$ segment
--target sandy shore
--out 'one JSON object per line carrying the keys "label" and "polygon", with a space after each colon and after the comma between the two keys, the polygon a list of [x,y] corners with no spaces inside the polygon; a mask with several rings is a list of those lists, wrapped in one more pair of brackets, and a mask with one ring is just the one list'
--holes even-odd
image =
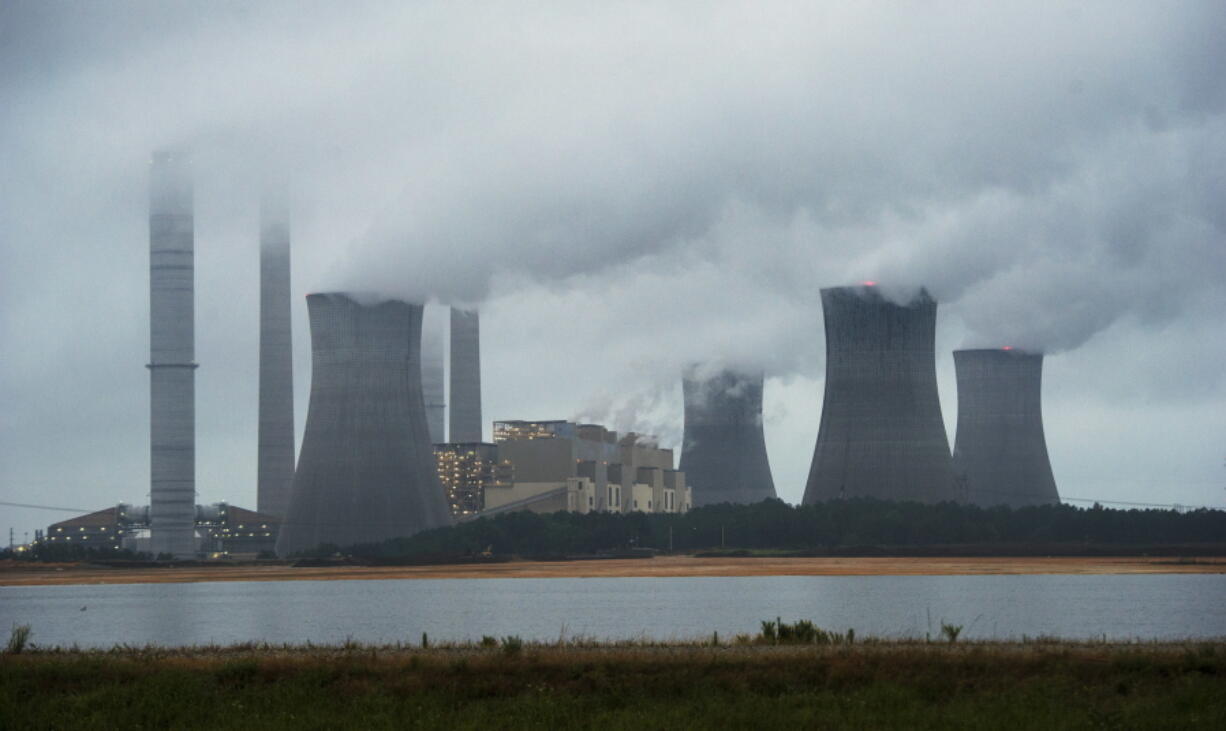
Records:
{"label": "sandy shore", "polygon": [[666,556],[647,559],[541,562],[513,562],[493,564],[374,567],[209,566],[205,567],[116,569],[73,566],[46,568],[0,566],[0,586],[248,581],[483,578],[694,577],[713,576],[983,575],[1060,574],[1176,574],[1199,573],[1226,574],[1226,558],[1185,559],[1120,557],[1097,557],[847,558],[699,558],[688,556]]}

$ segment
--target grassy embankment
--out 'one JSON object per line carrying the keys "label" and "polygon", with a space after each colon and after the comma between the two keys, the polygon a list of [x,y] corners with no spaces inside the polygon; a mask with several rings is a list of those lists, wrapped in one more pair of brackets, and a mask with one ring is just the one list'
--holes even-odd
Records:
{"label": "grassy embankment", "polygon": [[1106,644],[1059,642],[986,643],[862,640],[850,645],[845,636],[821,645],[779,645],[760,637],[731,643],[596,643],[573,639],[540,646],[509,638],[442,647],[373,647],[350,643],[342,647],[119,648],[109,651],[38,650],[0,656],[0,728],[400,728],[408,726],[475,728],[596,726],[618,728],[764,727],[1053,728],[1226,728],[1226,643]]}

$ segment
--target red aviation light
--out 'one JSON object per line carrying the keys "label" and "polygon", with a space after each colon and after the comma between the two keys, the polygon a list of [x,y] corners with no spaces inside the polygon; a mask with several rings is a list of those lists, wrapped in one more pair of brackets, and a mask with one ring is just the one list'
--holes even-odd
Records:
{"label": "red aviation light", "polygon": [[1001,349],[1004,351],[1009,351],[1013,350],[1013,346],[1003,346]]}
{"label": "red aviation light", "polygon": [[872,287],[877,285],[877,281],[865,281],[861,283],[865,286]]}

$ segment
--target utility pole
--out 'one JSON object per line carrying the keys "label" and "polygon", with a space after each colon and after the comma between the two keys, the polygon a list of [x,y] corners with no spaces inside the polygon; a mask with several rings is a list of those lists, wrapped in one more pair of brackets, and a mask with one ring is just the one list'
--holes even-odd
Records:
{"label": "utility pole", "polygon": [[670,554],[673,552],[673,527],[670,523],[669,528],[669,542],[668,544]]}
{"label": "utility pole", "polygon": [[721,524],[721,544],[720,542],[721,549],[725,547],[725,526]]}

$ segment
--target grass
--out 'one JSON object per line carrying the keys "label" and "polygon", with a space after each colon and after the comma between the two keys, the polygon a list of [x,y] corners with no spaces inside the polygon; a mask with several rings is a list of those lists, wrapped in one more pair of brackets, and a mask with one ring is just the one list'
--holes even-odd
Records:
{"label": "grass", "polygon": [[151,647],[87,651],[30,647],[23,653],[0,656],[0,728],[113,728],[119,719],[130,728],[401,728],[405,726],[463,728],[551,727],[650,728],[877,727],[940,728],[1226,728],[1226,642],[1203,643],[941,642],[860,638],[853,644],[718,644],[711,635],[692,642],[659,643],[646,640],[605,643],[579,636],[538,644],[513,637],[491,642],[372,646],[350,641],[332,648],[248,645],[175,649]]}

